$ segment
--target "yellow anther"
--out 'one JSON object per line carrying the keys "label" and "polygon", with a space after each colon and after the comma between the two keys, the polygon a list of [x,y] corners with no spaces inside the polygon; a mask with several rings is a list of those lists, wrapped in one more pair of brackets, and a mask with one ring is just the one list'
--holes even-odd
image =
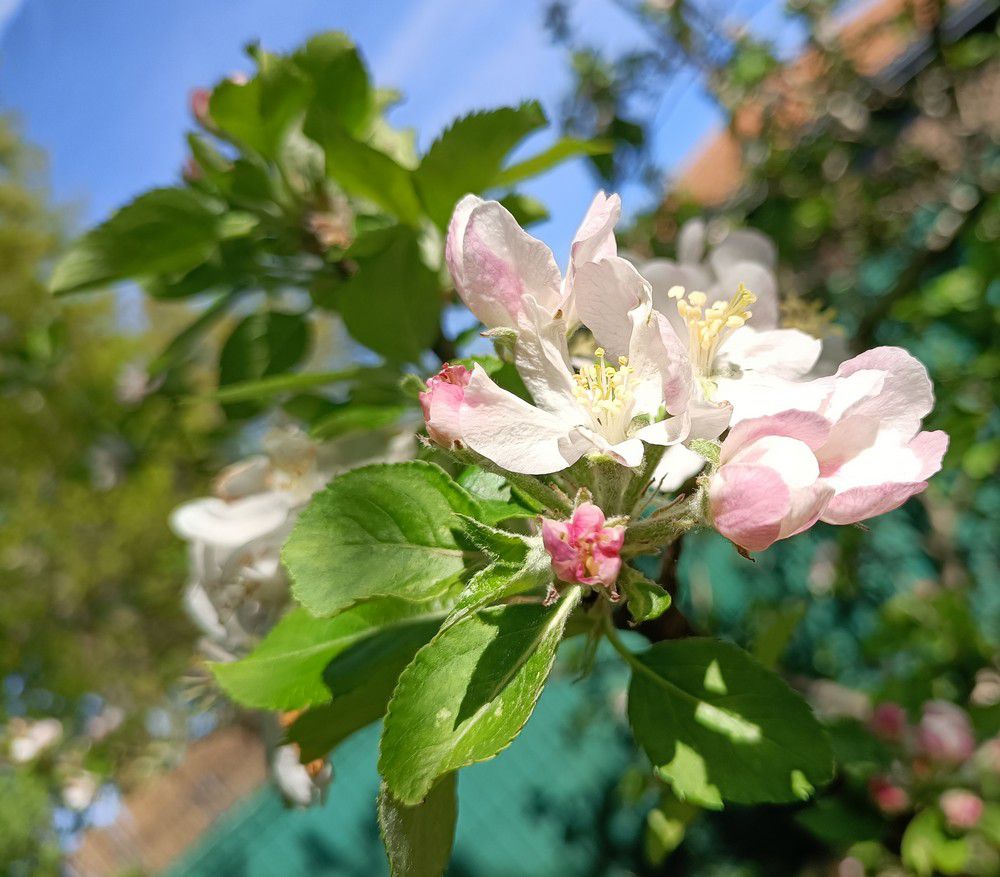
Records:
{"label": "yellow anther", "polygon": [[606,350],[599,348],[595,351],[595,364],[584,365],[574,377],[574,395],[592,417],[595,428],[611,441],[618,442],[627,437],[627,431],[631,418],[633,395],[630,382],[633,369],[629,367],[627,356],[617,357],[618,369],[605,363]]}
{"label": "yellow anther", "polygon": [[689,344],[692,361],[700,374],[705,377],[712,375],[714,359],[722,343],[730,332],[745,325],[752,315],[748,307],[756,301],[756,296],[741,283],[736,292],[728,302],[723,300],[714,302],[706,310],[707,296],[703,291],[693,291],[685,297],[681,288],[672,287],[668,294],[677,300],[677,311],[687,324],[689,331]]}

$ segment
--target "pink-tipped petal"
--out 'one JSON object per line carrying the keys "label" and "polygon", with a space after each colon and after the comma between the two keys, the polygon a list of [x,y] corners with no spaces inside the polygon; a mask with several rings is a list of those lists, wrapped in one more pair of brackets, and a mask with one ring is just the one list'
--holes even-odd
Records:
{"label": "pink-tipped petal", "polygon": [[764,467],[729,465],[719,469],[713,477],[709,487],[709,498],[714,524],[722,535],[749,551],[763,551],[781,536],[781,523],[791,506],[790,490],[776,471]]}
{"label": "pink-tipped petal", "polygon": [[520,228],[513,216],[498,202],[486,201],[474,205],[465,218],[461,247],[455,243],[462,218],[460,214],[450,248],[452,263],[461,255],[461,268],[452,267],[452,274],[460,297],[477,318],[488,327],[516,328],[523,309],[523,296],[532,294],[541,306],[554,314],[560,303],[561,276],[550,249]]}

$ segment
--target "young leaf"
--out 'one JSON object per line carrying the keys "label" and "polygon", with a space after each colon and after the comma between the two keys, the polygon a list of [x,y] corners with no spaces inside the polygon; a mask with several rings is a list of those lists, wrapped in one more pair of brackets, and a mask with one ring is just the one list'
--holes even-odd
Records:
{"label": "young leaf", "polygon": [[344,33],[329,32],[314,36],[292,57],[295,63],[313,83],[313,93],[306,115],[304,126],[305,131],[338,126],[353,136],[363,136],[370,126],[375,103],[366,68],[354,44]]}
{"label": "young leaf", "polygon": [[378,464],[354,470],[335,478],[304,510],[283,549],[282,557],[292,579],[294,596],[316,615],[332,615],[359,601],[379,596],[396,596],[417,602],[438,596],[454,583],[465,566],[468,555],[456,537],[460,525],[456,514],[478,515],[477,502],[440,468],[427,462],[414,461],[394,465]]}
{"label": "young leaf", "polygon": [[[443,608],[388,598],[360,604],[332,618],[317,618],[301,608],[294,608],[277,624],[251,654],[234,663],[213,663],[211,668],[219,684],[233,700],[245,706],[272,709],[295,709],[328,702],[332,694],[324,679],[323,672],[335,657],[361,648],[363,644],[389,637],[404,640],[424,638],[408,652],[410,658],[434,633],[444,616]],[[389,686],[390,693],[395,681],[395,675]],[[396,674],[409,662],[407,658]]]}
{"label": "young leaf", "polygon": [[397,163],[394,159],[370,145],[353,138],[343,129],[323,118],[318,118],[304,132],[322,147],[326,156],[326,175],[335,180],[349,193],[369,200],[394,215],[401,221],[411,226],[417,226],[420,220],[421,208],[414,186],[411,172]]}
{"label": "young leaf", "polygon": [[538,102],[527,102],[515,108],[505,108],[473,113],[457,120],[433,143],[414,174],[416,185],[427,213],[439,227],[445,228],[457,201],[467,193],[479,193],[497,184],[502,165],[509,152],[528,134],[544,126],[547,120]]}
{"label": "young leaf", "polygon": [[118,280],[187,271],[207,259],[221,238],[223,214],[210,202],[187,188],[152,189],[118,210],[112,217],[77,241],[57,264],[49,286],[56,295],[80,291]]}
{"label": "young leaf", "polygon": [[379,824],[390,866],[390,877],[440,877],[446,869],[451,853],[457,817],[457,775],[452,773],[438,780],[423,802],[410,807],[397,800],[383,782],[379,792],[378,801]]}
{"label": "young leaf", "polygon": [[746,803],[801,801],[832,777],[833,759],[829,740],[806,703],[779,678],[732,644],[708,639],[687,639],[658,643],[636,658],[629,695],[629,718],[637,740],[678,797],[711,808],[720,808],[723,801]]}
{"label": "young leaf", "polygon": [[473,546],[491,558],[513,563],[520,563],[524,561],[531,543],[527,537],[491,526],[468,516],[460,516],[460,523],[463,531]]}
{"label": "young leaf", "polygon": [[348,255],[358,263],[359,271],[341,286],[338,295],[338,308],[348,330],[356,340],[394,362],[418,362],[438,335],[442,297],[437,275],[423,262],[417,237],[409,230],[401,225],[369,233],[357,240]]}
{"label": "young leaf", "polygon": [[352,367],[338,371],[315,373],[290,373],[274,375],[270,377],[233,384],[218,389],[211,397],[223,403],[243,401],[260,401],[280,394],[301,392],[302,390],[355,379],[361,374],[361,368]]}
{"label": "young leaf", "polygon": [[281,145],[292,124],[304,108],[309,97],[309,84],[305,76],[287,58],[261,52],[258,57],[260,68],[256,76],[245,82],[227,79],[218,84],[212,92],[209,108],[209,114],[213,123],[227,138],[235,141],[269,159],[274,159],[278,154]]}
{"label": "young leaf", "polygon": [[613,152],[614,142],[601,140],[583,140],[576,138],[562,138],[547,149],[530,158],[512,165],[501,172],[495,182],[496,185],[511,185],[542,173],[569,159],[584,156],[604,155]]}
{"label": "young leaf", "polygon": [[625,565],[619,580],[619,584],[627,601],[629,610],[635,623],[652,620],[663,614],[671,605],[671,595],[660,585],[650,580],[633,568]]}
{"label": "young leaf", "polygon": [[553,608],[534,604],[507,605],[479,612],[441,631],[417,656],[401,676],[387,712],[380,751],[379,770],[390,790],[402,803],[412,805],[424,800],[437,778],[461,767],[494,757],[515,738],[531,714],[550,671],[568,617],[580,600],[580,589],[573,586]]}
{"label": "young leaf", "polygon": [[348,403],[338,407],[312,424],[309,435],[318,440],[324,440],[359,431],[375,431],[397,423],[410,408],[403,405],[367,405]]}

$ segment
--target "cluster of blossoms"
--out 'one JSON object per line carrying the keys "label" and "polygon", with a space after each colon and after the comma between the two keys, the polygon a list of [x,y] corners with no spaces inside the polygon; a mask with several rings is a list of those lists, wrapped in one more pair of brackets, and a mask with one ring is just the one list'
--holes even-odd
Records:
{"label": "cluster of blossoms", "polygon": [[[543,531],[559,579],[612,587],[619,568],[612,562],[627,545],[626,530],[602,525],[605,513],[636,524],[650,484],[674,488],[704,468],[696,493],[684,507],[697,523],[711,525],[745,551],[760,551],[821,521],[851,524],[891,510],[925,488],[948,447],[945,433],[920,431],[934,398],[925,367],[900,348],[880,347],[843,362],[832,375],[816,371],[823,342],[799,329],[780,327],[773,244],[753,231],[736,232],[707,254],[704,225],[688,225],[681,236],[679,263],[657,260],[639,267],[618,253],[613,229],[621,213],[619,197],[598,194],[574,238],[564,275],[546,246],[526,233],[501,204],[469,195],[458,204],[447,234],[446,259],[458,293],[520,375],[529,399],[498,385],[481,365],[447,364],[420,396],[431,442],[513,476],[533,476],[570,497],[574,488],[587,487],[601,509],[579,508],[571,521],[546,521]],[[592,357],[570,356],[583,347]]]}
{"label": "cluster of blossoms", "polygon": [[893,751],[894,758],[891,770],[870,777],[868,788],[874,803],[886,815],[893,816],[911,812],[928,802],[939,809],[949,827],[957,831],[968,831],[977,827],[982,819],[985,806],[979,788],[984,782],[996,782],[1000,777],[1000,738],[992,738],[979,745],[969,716],[961,707],[946,701],[932,700],[923,705],[919,721],[911,726],[905,709],[893,702],[882,703],[875,708],[868,722],[869,730]]}

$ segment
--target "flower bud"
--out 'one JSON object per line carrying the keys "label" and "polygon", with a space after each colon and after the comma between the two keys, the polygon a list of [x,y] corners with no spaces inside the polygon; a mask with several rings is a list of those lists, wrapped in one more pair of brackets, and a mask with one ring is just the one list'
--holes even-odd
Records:
{"label": "flower bud", "polygon": [[557,521],[543,518],[542,531],[543,543],[550,556],[554,573],[561,581],[591,585],[599,585],[608,588],[613,598],[618,598],[614,586],[621,568],[620,552],[624,542],[624,526],[605,526],[605,516],[601,509],[591,503],[584,503],[577,507],[569,521]]}
{"label": "flower bud", "polygon": [[982,816],[984,807],[983,801],[978,795],[963,789],[952,789],[943,793],[939,799],[939,805],[946,819],[952,828],[965,830],[973,828],[979,823]]}
{"label": "flower bud", "polygon": [[207,127],[211,126],[211,120],[209,112],[211,94],[211,90],[202,87],[198,87],[191,90],[189,97],[189,105],[191,113],[200,126]]}
{"label": "flower bud", "polygon": [[868,722],[868,728],[874,735],[885,742],[896,743],[901,742],[907,727],[907,716],[905,710],[897,704],[892,702],[886,702],[876,706]]}
{"label": "flower bud", "polygon": [[887,815],[896,815],[908,809],[910,805],[910,797],[904,789],[892,782],[890,778],[884,775],[877,775],[870,780],[868,786],[873,801],[880,810]]}
{"label": "flower bud", "polygon": [[952,764],[959,764],[971,757],[975,748],[975,739],[969,718],[962,709],[946,701],[930,701],[924,705],[922,717],[917,730],[918,750],[934,762]]}
{"label": "flower bud", "polygon": [[427,390],[419,394],[429,437],[435,443],[446,448],[452,448],[461,441],[459,414],[471,373],[465,366],[445,364],[439,373],[427,380]]}

